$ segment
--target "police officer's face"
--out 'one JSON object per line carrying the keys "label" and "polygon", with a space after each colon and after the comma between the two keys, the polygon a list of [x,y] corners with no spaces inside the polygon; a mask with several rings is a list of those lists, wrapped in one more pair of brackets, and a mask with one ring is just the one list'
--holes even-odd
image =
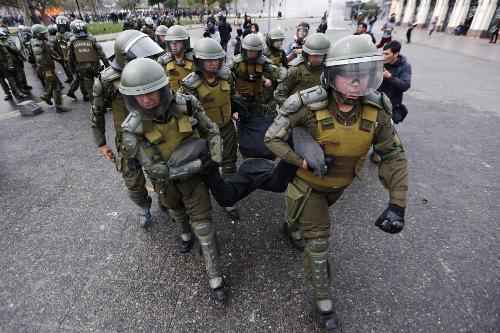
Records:
{"label": "police officer's face", "polygon": [[335,84],[336,90],[342,94],[345,97],[349,99],[357,99],[364,94],[368,87],[368,76],[357,77],[353,77],[340,75],[335,75]]}
{"label": "police officer's face", "polygon": [[204,60],[203,63],[204,71],[208,72],[209,73],[215,73],[219,70],[221,62],[221,60],[219,59],[212,59],[210,60]]}
{"label": "police officer's face", "polygon": [[158,40],[163,43],[165,42],[165,36],[163,35],[157,35]]}
{"label": "police officer's face", "polygon": [[309,55],[308,57],[309,63],[313,66],[320,66],[322,64],[324,57],[325,56],[319,55]]}
{"label": "police officer's face", "polygon": [[156,91],[143,95],[135,96],[136,101],[142,109],[149,110],[159,107],[161,98],[160,91]]}
{"label": "police officer's face", "polygon": [[181,53],[184,49],[184,42],[182,41],[171,41],[173,42],[169,42],[169,47],[171,52],[177,55]]}
{"label": "police officer's face", "polygon": [[356,32],[359,33],[365,33],[366,31],[363,25],[361,25],[361,24],[357,26],[357,28]]}

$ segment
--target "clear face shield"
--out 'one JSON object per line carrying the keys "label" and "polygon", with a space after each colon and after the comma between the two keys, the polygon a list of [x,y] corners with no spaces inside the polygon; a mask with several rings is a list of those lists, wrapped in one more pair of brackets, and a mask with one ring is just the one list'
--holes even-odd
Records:
{"label": "clear face shield", "polygon": [[163,49],[155,42],[149,37],[142,36],[134,42],[129,44],[128,48],[125,51],[127,62],[137,58],[147,58],[156,56],[162,53]]}
{"label": "clear face shield", "polygon": [[382,82],[383,78],[383,59],[354,63],[349,63],[341,65],[337,65],[326,68],[328,83],[333,89],[344,97],[350,99],[356,99],[359,97],[367,95],[378,89]]}
{"label": "clear face shield", "polygon": [[201,61],[202,68],[204,72],[215,74],[216,73],[222,68],[223,60],[224,59],[207,59],[203,60],[199,60]]}
{"label": "clear face shield", "polygon": [[167,42],[168,48],[172,54],[178,55],[184,51],[185,51],[185,42],[182,40],[179,40],[175,41],[169,41]]}
{"label": "clear face shield", "polygon": [[173,98],[173,97],[169,84],[168,86],[163,87],[158,90],[148,93],[140,95],[123,95],[126,107],[129,112],[133,112],[133,111],[141,113],[144,117],[144,119],[156,119],[161,118],[165,116],[168,109]]}

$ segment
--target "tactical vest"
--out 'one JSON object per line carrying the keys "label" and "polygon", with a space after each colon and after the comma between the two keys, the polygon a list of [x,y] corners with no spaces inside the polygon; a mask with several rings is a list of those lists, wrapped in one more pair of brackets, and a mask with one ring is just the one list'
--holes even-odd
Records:
{"label": "tactical vest", "polygon": [[128,114],[128,111],[125,105],[124,98],[119,92],[118,87],[119,87],[120,79],[116,79],[110,86],[112,91],[108,92],[111,98],[111,108],[114,127],[117,132],[121,132],[121,126]]}
{"label": "tactical vest", "polygon": [[63,56],[63,60],[68,61],[69,57],[68,58],[69,54],[68,43],[63,34],[58,33],[56,36],[56,42],[61,50]]}
{"label": "tactical vest", "polygon": [[296,67],[298,72],[298,85],[290,93],[290,95],[300,91],[308,89],[315,86],[319,85],[320,83],[321,70],[319,69],[312,71],[308,69],[303,62]]}
{"label": "tactical vest", "polygon": [[231,119],[231,88],[229,82],[225,80],[219,80],[216,86],[210,86],[207,82],[203,81],[196,89],[198,97],[210,119],[216,123],[220,127],[226,125]]}
{"label": "tactical vest", "polygon": [[165,123],[160,123],[154,122],[149,124],[146,122],[143,123],[145,128],[144,136],[149,145],[145,145],[144,150],[145,154],[154,162],[163,161],[168,161],[171,155],[183,140],[189,137],[199,137],[198,133],[194,130],[189,116],[184,114],[178,117],[172,117]]}
{"label": "tactical vest", "polygon": [[97,63],[99,60],[99,58],[93,41],[88,39],[75,39],[72,43],[74,50],[75,58],[77,63]]}
{"label": "tactical vest", "polygon": [[263,72],[264,68],[262,64],[256,64],[250,63],[242,62],[238,64],[236,86],[236,90],[239,95],[246,97],[252,97],[257,96],[262,94],[263,90],[263,86],[262,82]]}
{"label": "tactical vest", "polygon": [[328,174],[324,177],[315,176],[312,172],[302,169],[297,170],[297,176],[313,186],[323,188],[341,188],[349,185],[361,167],[373,141],[377,117],[379,110],[372,106],[363,104],[361,112],[356,121],[351,125],[347,126],[337,121],[334,115],[326,108],[314,112],[317,125],[314,136],[323,148],[325,155],[329,155],[335,158],[333,167],[329,167]]}
{"label": "tactical vest", "polygon": [[177,91],[181,85],[181,81],[188,75],[193,71],[194,63],[190,60],[184,58],[184,65],[178,65],[175,59],[166,64],[165,69],[166,72],[169,77],[170,86],[173,91],[177,93]]}

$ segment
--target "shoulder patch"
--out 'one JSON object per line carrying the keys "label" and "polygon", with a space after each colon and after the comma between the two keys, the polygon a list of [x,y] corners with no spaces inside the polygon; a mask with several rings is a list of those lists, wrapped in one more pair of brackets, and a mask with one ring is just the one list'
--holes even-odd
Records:
{"label": "shoulder patch", "polygon": [[231,70],[226,66],[222,66],[222,67],[218,72],[217,74],[219,78],[221,78],[225,80],[230,80],[232,73],[231,75]]}
{"label": "shoulder patch", "polygon": [[301,56],[299,56],[297,57],[288,63],[289,66],[291,66],[295,67],[303,63],[304,63],[304,58]]}
{"label": "shoulder patch", "polygon": [[165,65],[173,59],[172,55],[168,52],[166,52],[159,57],[157,61],[162,65]]}
{"label": "shoulder patch", "polygon": [[392,114],[392,104],[387,96],[383,93],[378,92],[374,92],[364,97],[363,102],[363,104],[366,104],[385,111],[386,113],[391,114]]}
{"label": "shoulder patch", "polygon": [[300,110],[300,109],[303,105],[301,98],[297,92],[286,99],[282,106],[279,110],[278,112],[281,114],[286,115],[295,113]]}
{"label": "shoulder patch", "polygon": [[298,92],[302,101],[305,105],[311,105],[328,100],[328,94],[326,90],[321,86],[318,85]]}
{"label": "shoulder patch", "polygon": [[100,76],[104,84],[110,83],[121,78],[121,73],[117,71],[110,66],[101,71]]}

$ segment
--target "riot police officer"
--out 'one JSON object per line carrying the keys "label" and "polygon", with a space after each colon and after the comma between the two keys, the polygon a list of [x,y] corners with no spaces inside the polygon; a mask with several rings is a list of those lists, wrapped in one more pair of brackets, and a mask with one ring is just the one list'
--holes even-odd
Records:
{"label": "riot police officer", "polygon": [[323,33],[315,33],[306,38],[301,55],[289,62],[289,67],[286,78],[279,83],[274,94],[275,98],[280,105],[293,93],[318,85],[320,81],[321,70],[327,53],[330,46],[330,42]]}
{"label": "riot police officer", "polygon": [[106,57],[102,48],[97,42],[94,37],[90,36],[87,31],[85,22],[78,20],[71,23],[72,28],[73,38],[70,42],[69,47],[69,63],[73,72],[77,74],[77,78],[71,86],[67,96],[76,99],[75,92],[79,85],[85,102],[91,100],[92,96],[92,88],[94,80],[99,72],[99,60],[101,60],[106,68],[109,66],[109,62]]}
{"label": "riot police officer", "polygon": [[266,37],[266,41],[267,49],[265,50],[265,54],[271,61],[273,65],[278,66],[288,67],[288,63],[285,51],[283,49],[283,44],[286,37],[285,33],[281,29],[277,28],[272,30],[268,33]]}
{"label": "riot police officer", "polygon": [[168,53],[159,58],[158,62],[163,66],[169,78],[171,87],[174,91],[178,90],[183,79],[194,70],[194,63],[193,54],[190,45],[190,38],[186,29],[179,25],[174,25],[169,28],[165,37],[168,49]]}
{"label": "riot police officer", "polygon": [[65,73],[66,77],[65,83],[71,83],[73,80],[73,74],[71,71],[69,64],[69,45],[71,37],[70,26],[69,20],[66,16],[60,15],[56,17],[57,32],[56,35],[56,49],[58,53],[62,56],[62,60],[60,63]]}
{"label": "riot police officer", "polygon": [[141,32],[145,33],[147,35],[152,39],[154,40],[155,36],[154,22],[152,18],[150,17],[146,17],[144,20],[144,24],[141,28]]}
{"label": "riot police officer", "polygon": [[[27,91],[24,91],[23,82],[20,82],[17,72],[19,70],[19,61],[23,65],[24,58],[15,45],[8,40],[9,37],[8,28],[0,27],[0,56],[2,60],[0,67],[1,84],[5,94],[5,100],[12,100],[12,94],[18,99],[27,97]],[[24,69],[20,69],[24,72]]]}
{"label": "riot police officer", "polygon": [[[121,73],[127,62],[138,57],[156,57],[164,51],[146,35],[136,30],[126,30],[116,37],[114,45],[114,58],[110,66],[103,70],[95,81],[93,88],[93,100],[91,110],[91,121],[95,142],[100,152],[106,159],[115,161],[117,169],[121,174],[131,200],[143,210],[140,223],[142,227],[146,227],[152,224],[152,216],[150,211],[151,201],[146,188],[146,181],[140,164],[134,159],[125,158],[122,153],[122,133],[121,124],[128,114],[123,98],[118,89]],[[106,142],[105,127],[105,115],[106,111],[112,112],[113,125],[115,129],[115,144],[117,152],[116,156]]]}
{"label": "riot police officer", "polygon": [[[225,53],[221,45],[213,39],[209,38],[202,38],[196,44],[194,48],[195,65],[196,71],[190,74],[182,80],[181,92],[186,92],[195,96],[201,103],[209,118],[219,127],[223,144],[222,172],[224,176],[233,175],[236,171],[238,140],[236,129],[232,117],[232,106],[231,102],[234,95],[234,86],[231,71],[222,65],[224,64]],[[237,211],[234,207],[225,207],[225,209],[232,218],[237,219],[239,218]]]}
{"label": "riot police officer", "polygon": [[242,53],[235,57],[231,69],[236,80],[235,84],[236,94],[241,100],[245,110],[237,113],[239,132],[239,145],[241,154],[245,157],[258,157],[275,158],[263,144],[263,139],[265,132],[273,120],[275,110],[273,104],[267,104],[263,95],[264,89],[272,89],[273,85],[273,81],[277,81],[279,75],[279,71],[263,54],[263,43],[257,34],[249,34],[243,39],[242,46]]}
{"label": "riot police officer", "polygon": [[56,111],[59,113],[69,111],[62,106],[61,83],[56,75],[53,50],[50,47],[48,43],[48,30],[46,26],[39,24],[32,25],[33,38],[30,40],[36,63],[36,68],[39,77],[41,77],[44,83],[46,94],[39,97],[48,104],[52,106],[52,98],[54,99]]}
{"label": "riot police officer", "polygon": [[[223,279],[219,266],[219,258],[216,243],[216,233],[211,218],[211,206],[209,192],[199,173],[203,162],[201,157],[187,163],[187,168],[180,168],[183,172],[174,172],[176,156],[185,159],[185,152],[175,152],[190,143],[201,142],[203,147],[209,146],[210,155],[202,159],[210,159],[219,164],[222,157],[219,131],[217,125],[208,118],[199,102],[194,96],[175,93],[169,88],[168,79],[160,64],[150,59],[140,57],[127,64],[122,73],[119,89],[125,100],[125,104],[130,113],[122,124],[124,153],[129,158],[136,158],[144,169],[150,179],[160,190],[161,199],[169,209],[182,212],[183,216],[174,217],[189,219],[194,233],[199,241],[205,261],[209,285],[216,300],[222,302],[225,297]],[[207,141],[198,139],[200,133],[206,133]]]}
{"label": "riot police officer", "polygon": [[[293,229],[302,224],[305,242],[304,265],[314,293],[315,309],[321,324],[329,330],[337,327],[332,300],[330,295],[328,255],[330,230],[328,208],[338,200],[359,171],[371,146],[383,158],[379,168],[379,175],[383,185],[388,189],[390,199],[387,208],[374,224],[387,233],[398,233],[403,229],[408,185],[407,162],[403,147],[391,120],[391,106],[387,96],[375,92],[382,82],[383,58],[371,41],[362,36],[348,36],[338,41],[330,48],[325,64],[321,85],[294,94],[286,100],[264,138],[268,148],[281,158],[299,168],[295,177],[288,186],[286,194],[287,198],[288,228]],[[287,142],[291,129],[301,126],[313,136],[323,149],[326,163],[317,165],[311,171],[308,161],[293,150]]]}
{"label": "riot police officer", "polygon": [[155,33],[155,40],[162,49],[167,50],[167,43],[165,39],[167,34],[168,28],[164,25],[160,25],[156,28]]}

